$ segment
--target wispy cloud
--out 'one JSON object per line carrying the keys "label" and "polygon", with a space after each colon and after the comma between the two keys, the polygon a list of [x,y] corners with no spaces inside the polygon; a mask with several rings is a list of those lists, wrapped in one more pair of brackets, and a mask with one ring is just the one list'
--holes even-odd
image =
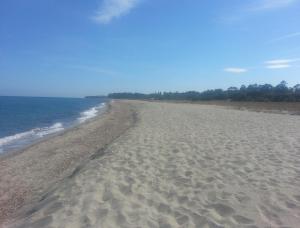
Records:
{"label": "wispy cloud", "polygon": [[277,9],[289,6],[294,3],[298,1],[299,0],[258,0],[250,7],[248,8],[252,11],[257,11],[266,10]]}
{"label": "wispy cloud", "polygon": [[[295,67],[299,67],[300,59],[300,58],[286,58],[284,59],[275,59],[269,60],[264,62],[264,68],[269,69],[281,69]],[[224,68],[223,71],[230,73],[236,74],[240,74],[248,72],[251,70],[256,69],[261,69],[262,67],[262,66],[258,67],[246,67],[248,68],[232,67]]]}
{"label": "wispy cloud", "polygon": [[114,19],[118,18],[130,12],[141,0],[103,0],[103,1],[99,9],[96,13],[97,14],[91,18],[98,23],[104,24],[108,24],[109,23]]}
{"label": "wispy cloud", "polygon": [[226,72],[238,74],[247,72],[248,70],[244,68],[230,67],[229,68],[225,68],[224,71]]}
{"label": "wispy cloud", "polygon": [[272,65],[267,65],[266,68],[271,69],[278,69],[289,68],[292,66],[288,64],[274,64]]}
{"label": "wispy cloud", "polygon": [[278,59],[266,61],[265,64],[271,65],[274,64],[272,65],[281,64],[287,64],[298,61],[300,60],[297,58],[293,58],[295,59]]}
{"label": "wispy cloud", "polygon": [[289,68],[293,65],[290,65],[294,62],[296,62],[300,60],[299,58],[296,58],[292,59],[278,59],[270,60],[265,62],[265,67],[269,69],[278,69]]}
{"label": "wispy cloud", "polygon": [[292,33],[279,37],[278,37],[270,41],[271,42],[277,42],[279,41],[288,39],[300,36],[300,32],[294,32],[296,33]]}
{"label": "wispy cloud", "polygon": [[254,0],[250,1],[248,1],[252,3],[248,3],[245,1],[239,6],[232,9],[231,12],[227,13],[227,15],[224,15],[219,18],[219,21],[226,24],[231,24],[239,22],[244,19],[255,15],[258,13],[260,13],[274,10],[278,10],[291,6],[295,3],[300,1],[300,0]]}
{"label": "wispy cloud", "polygon": [[109,70],[101,68],[96,66],[84,65],[67,65],[68,68],[76,69],[77,70],[86,71],[99,74],[106,75],[111,75],[109,76],[117,75],[117,72],[116,72]]}

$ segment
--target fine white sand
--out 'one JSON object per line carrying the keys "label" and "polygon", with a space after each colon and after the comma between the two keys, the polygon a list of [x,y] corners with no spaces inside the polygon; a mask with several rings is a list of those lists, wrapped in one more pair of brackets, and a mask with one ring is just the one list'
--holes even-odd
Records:
{"label": "fine white sand", "polygon": [[127,102],[134,106],[138,113],[138,121],[132,128],[107,147],[102,156],[96,156],[69,178],[64,180],[62,184],[48,193],[11,227],[68,227],[72,228],[83,227],[209,227],[300,227],[300,116],[232,110],[214,106],[145,102],[133,102]]}

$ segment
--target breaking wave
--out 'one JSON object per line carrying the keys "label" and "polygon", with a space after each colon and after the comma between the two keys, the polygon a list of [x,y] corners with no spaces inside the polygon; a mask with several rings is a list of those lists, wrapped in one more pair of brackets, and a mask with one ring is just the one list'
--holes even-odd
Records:
{"label": "breaking wave", "polygon": [[96,117],[101,109],[105,106],[105,103],[101,103],[99,106],[93,107],[92,108],[85,111],[81,113],[79,118],[78,119],[79,123],[82,123],[88,120],[89,119]]}
{"label": "breaking wave", "polygon": [[79,117],[72,123],[66,123],[58,122],[48,127],[35,128],[25,132],[17,133],[17,134],[0,138],[0,153],[2,153],[6,151],[12,150],[20,148],[25,145],[28,145],[44,137],[60,132],[73,125],[82,123],[92,118],[96,117],[99,113],[101,109],[105,106],[105,103],[101,103],[101,104],[95,107],[93,107],[80,113]]}
{"label": "breaking wave", "polygon": [[31,142],[35,140],[39,139],[45,136],[64,130],[63,124],[59,122],[58,122],[49,127],[35,128],[31,130],[2,138],[0,138],[0,152],[4,151],[5,146],[6,147],[14,147],[14,145],[19,145],[24,144],[27,142]]}

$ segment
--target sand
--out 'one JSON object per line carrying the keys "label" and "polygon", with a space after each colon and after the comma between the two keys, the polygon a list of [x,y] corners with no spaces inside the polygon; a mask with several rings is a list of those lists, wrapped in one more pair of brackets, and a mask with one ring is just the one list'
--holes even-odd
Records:
{"label": "sand", "polygon": [[296,115],[300,115],[300,102],[239,102],[233,101],[235,102],[225,101],[210,101],[204,102],[195,102],[201,104],[206,104],[222,106],[226,108],[236,109],[241,110],[246,110],[260,112],[272,113],[285,114]]}
{"label": "sand", "polygon": [[46,193],[39,202],[35,204],[14,222],[7,227],[131,227],[246,227],[299,227],[300,221],[300,116],[265,113],[226,109],[219,106],[126,101],[117,103],[132,106],[137,114],[137,123],[105,148],[103,153],[93,156],[72,175],[64,180],[54,189]]}
{"label": "sand", "polygon": [[224,108],[241,110],[245,110],[259,112],[271,113],[282,114],[296,115],[300,115],[300,102],[263,102],[241,101],[242,102],[234,101],[226,101],[228,100],[222,101],[213,100],[211,101],[190,101],[172,100],[170,101],[166,100],[162,100],[158,102],[179,103],[187,103],[194,104],[207,105],[220,106]]}
{"label": "sand", "polygon": [[106,146],[123,133],[133,124],[135,119],[133,107],[129,105],[120,103],[113,103],[106,106],[105,112],[92,120],[71,129],[54,137],[44,140],[29,147],[23,150],[0,156],[0,226],[8,220],[31,208],[33,203],[39,201],[46,192],[54,188],[70,176],[75,174],[79,166],[82,166],[97,154],[101,154]]}

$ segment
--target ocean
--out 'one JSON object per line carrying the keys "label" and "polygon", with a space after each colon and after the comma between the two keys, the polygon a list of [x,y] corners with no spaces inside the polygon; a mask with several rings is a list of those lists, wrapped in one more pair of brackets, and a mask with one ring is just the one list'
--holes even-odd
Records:
{"label": "ocean", "polygon": [[104,109],[107,99],[103,98],[56,98],[34,97],[12,97],[0,96],[0,154],[20,149],[33,143],[47,136],[49,136],[62,131],[76,125],[84,122],[89,119],[94,117],[100,113]]}

